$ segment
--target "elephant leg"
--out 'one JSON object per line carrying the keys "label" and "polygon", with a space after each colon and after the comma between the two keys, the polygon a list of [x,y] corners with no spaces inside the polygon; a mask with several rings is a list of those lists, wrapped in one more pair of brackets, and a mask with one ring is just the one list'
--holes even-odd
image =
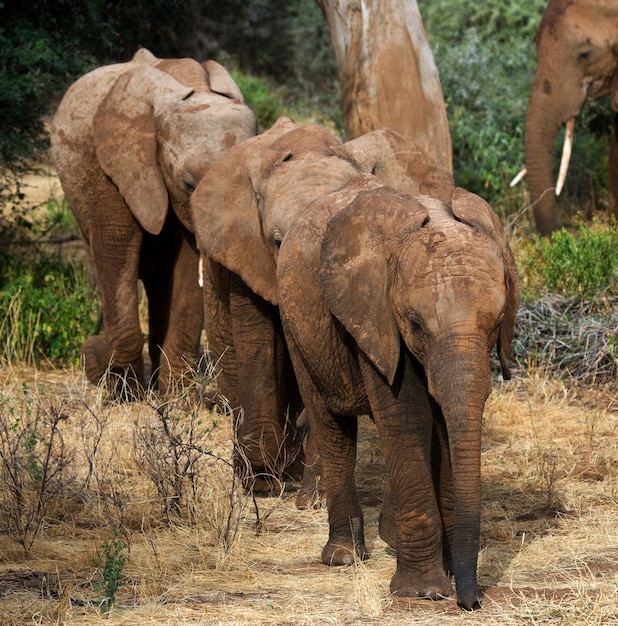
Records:
{"label": "elephant leg", "polygon": [[240,402],[238,395],[237,362],[232,326],[232,320],[230,310],[230,290],[231,272],[219,264],[203,256],[203,270],[202,274],[203,288],[204,323],[209,350],[214,361],[214,366],[218,389],[217,402],[223,409],[229,409],[238,414]]}
{"label": "elephant leg", "polygon": [[320,399],[311,406],[307,403],[310,419],[311,435],[316,437],[320,452],[322,476],[321,480],[328,510],[329,528],[329,538],[322,551],[321,560],[328,565],[351,565],[357,560],[365,560],[369,555],[365,546],[363,513],[358,498],[355,480],[356,446],[357,440],[357,417],[337,416],[330,413]]}
{"label": "elephant leg", "polygon": [[157,236],[145,234],[140,263],[139,275],[143,283],[148,302],[148,350],[151,364],[150,385],[155,387],[159,378],[162,347],[169,328],[172,293],[172,269],[177,251],[178,242],[173,239],[164,227],[164,232]]}
{"label": "elephant leg", "polygon": [[[203,300],[202,292],[198,282],[198,269],[199,257],[192,235],[182,227],[183,232],[172,268],[170,286],[167,292],[169,300],[159,303],[160,309],[169,311],[163,340],[156,346],[151,346],[151,355],[156,352],[160,353],[157,382],[159,390],[165,393],[189,376],[194,367],[199,351],[200,336],[204,321]],[[149,302],[150,316],[155,315],[156,302]]]}
{"label": "elephant leg", "polygon": [[108,188],[101,191],[90,229],[90,252],[101,297],[103,320],[103,334],[89,337],[81,350],[87,378],[96,385],[106,377],[113,398],[130,399],[144,389],[143,338],[139,322],[137,294],[138,264],[142,239],[141,231],[115,188],[110,183]]}
{"label": "elephant leg", "polygon": [[389,517],[395,528],[386,535],[394,536],[397,553],[397,568],[390,585],[391,592],[399,596],[437,598],[452,595],[450,582],[444,570],[442,548],[442,525],[434,485],[431,464],[431,454],[433,427],[433,414],[429,396],[425,387],[420,365],[404,353],[394,385],[390,387],[365,356],[361,355],[361,367],[376,426],[381,439],[388,475],[390,495],[386,505],[392,507],[390,515],[383,516],[382,533]]}
{"label": "elephant leg", "polygon": [[[322,487],[320,483],[322,471],[320,454],[316,436],[312,433],[309,427],[308,432],[305,442],[305,455],[304,468],[302,478],[302,484],[296,497],[295,504],[298,509],[309,509],[318,507],[320,503]],[[298,419],[298,427],[304,427],[306,422],[308,426],[308,419],[305,408]]]}
{"label": "elephant leg", "polygon": [[330,565],[349,565],[358,560],[365,560],[369,555],[365,546],[363,515],[356,489],[355,476],[357,433],[357,417],[335,415],[328,409],[325,399],[315,384],[295,343],[288,334],[288,344],[301,391],[309,424],[310,445],[307,451],[307,459],[318,459],[321,476],[320,484],[323,490],[328,510],[329,528],[329,538],[322,551],[321,558],[323,563]]}
{"label": "elephant leg", "polygon": [[239,469],[246,468],[246,484],[254,489],[268,491],[279,488],[281,480],[285,478],[285,468],[293,464],[301,451],[295,432],[296,415],[300,401],[298,392],[283,342],[278,309],[252,292],[238,276],[232,275],[230,285],[230,308],[237,365],[237,384],[238,396],[242,410],[236,421],[236,435],[238,443],[237,461]]}

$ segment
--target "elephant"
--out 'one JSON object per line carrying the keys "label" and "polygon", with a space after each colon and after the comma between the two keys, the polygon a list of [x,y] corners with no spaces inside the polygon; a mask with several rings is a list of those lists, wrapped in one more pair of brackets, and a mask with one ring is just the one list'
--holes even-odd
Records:
{"label": "elephant", "polygon": [[[525,156],[529,190],[537,231],[548,237],[558,226],[558,222],[552,174],[553,146],[560,127],[577,116],[587,100],[611,94],[612,108],[618,112],[618,4],[610,0],[550,0],[544,14],[536,37],[537,65],[528,105],[525,129]],[[609,174],[610,210],[618,218],[618,138],[615,129],[610,143]]]}
{"label": "elephant", "polygon": [[314,505],[319,467],[316,453],[308,440],[304,458],[299,446],[304,430],[296,425],[302,405],[283,335],[279,316],[276,271],[278,247],[289,227],[313,200],[342,186],[362,173],[373,173],[382,180],[405,191],[450,195],[453,184],[451,175],[436,164],[416,145],[391,129],[377,130],[345,143],[318,125],[301,126],[283,116],[268,130],[230,149],[203,178],[191,198],[197,242],[204,260],[205,325],[210,348],[219,366],[218,383],[221,394],[243,411],[237,418],[237,429],[239,466],[248,466],[248,475],[267,475],[269,467],[279,467],[296,461],[292,474],[297,479],[304,470],[302,486],[296,501],[300,508]]}
{"label": "elephant", "polygon": [[328,510],[329,536],[321,554],[324,564],[345,565],[368,556],[354,474],[358,415],[371,414],[377,427],[387,470],[387,490],[379,527],[380,536],[396,550],[397,566],[389,588],[396,595],[437,599],[452,594],[448,573],[454,572],[458,604],[467,611],[480,607],[476,573],[480,531],[480,497],[481,428],[484,406],[491,389],[490,351],[496,344],[504,378],[510,378],[509,360],[519,296],[515,261],[497,216],[483,199],[458,187],[446,202],[433,196],[403,193],[384,185],[377,177],[364,174],[351,181],[345,187],[317,199],[289,228],[278,251],[277,274],[279,308],[288,347],[316,446],[321,456],[321,482]]}
{"label": "elephant", "polygon": [[202,177],[224,151],[257,133],[256,119],[229,73],[212,59],[201,64],[193,59],[159,59],[146,49],[139,49],[129,62],[103,66],[79,78],[65,93],[54,117],[51,132],[51,153],[67,200],[75,216],[92,261],[102,305],[103,332],[87,338],[81,351],[87,377],[94,385],[106,379],[113,397],[137,397],[146,387],[143,353],[144,342],[138,316],[138,278],[142,281],[148,300],[148,345],[152,368],[151,384],[164,393],[183,378],[197,356],[203,323],[203,297],[198,281],[198,255],[188,199]]}

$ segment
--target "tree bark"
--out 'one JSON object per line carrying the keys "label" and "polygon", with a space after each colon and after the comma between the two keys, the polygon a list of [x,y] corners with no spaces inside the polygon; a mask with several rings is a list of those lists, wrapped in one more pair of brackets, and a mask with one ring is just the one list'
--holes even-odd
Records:
{"label": "tree bark", "polygon": [[316,0],[324,15],[330,30],[338,66],[344,127],[350,139],[379,128],[390,127],[417,143],[452,173],[452,147],[445,106],[438,73],[420,14],[416,0]]}

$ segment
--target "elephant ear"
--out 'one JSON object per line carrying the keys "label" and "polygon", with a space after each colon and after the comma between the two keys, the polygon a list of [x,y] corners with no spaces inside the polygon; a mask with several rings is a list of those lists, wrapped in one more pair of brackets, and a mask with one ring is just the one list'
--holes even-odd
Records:
{"label": "elephant ear", "polygon": [[339,213],[329,222],[321,247],[320,278],[326,301],[332,313],[344,326],[362,350],[392,386],[399,363],[401,340],[390,297],[391,277],[391,246],[388,242],[398,240],[403,233],[419,229],[427,217],[427,209],[420,203],[389,188],[381,187],[372,190],[360,192],[354,201]]}
{"label": "elephant ear", "polygon": [[131,62],[143,64],[153,65],[160,60],[151,52],[145,48],[139,48],[135,53]]}
{"label": "elephant ear", "polygon": [[145,64],[125,73],[118,78],[96,111],[93,122],[95,151],[103,171],[111,178],[142,227],[151,234],[159,234],[164,224],[168,208],[168,192],[157,159],[157,143],[154,110],[154,99],[162,97],[170,97],[182,100],[191,94],[192,90],[182,85],[168,75],[155,68]]}
{"label": "elephant ear", "polygon": [[349,160],[356,165],[361,172],[375,175],[387,186],[405,193],[429,195],[439,199],[446,204],[450,204],[451,195],[455,187],[451,174],[435,161],[419,146],[399,133],[389,128],[383,128],[363,135],[332,150],[340,156]]}
{"label": "elephant ear", "polygon": [[266,240],[263,232],[258,193],[261,183],[277,165],[287,157],[288,153],[272,150],[269,146],[281,135],[298,127],[290,118],[280,118],[271,129],[228,150],[214,165],[204,177],[190,198],[198,246],[203,253],[241,277],[254,292],[273,304],[278,305],[274,242]]}
{"label": "elephant ear", "polygon": [[509,364],[511,360],[511,345],[515,331],[516,317],[519,304],[519,288],[518,275],[514,257],[503,228],[496,214],[488,203],[478,196],[458,187],[453,194],[452,209],[454,216],[461,221],[482,231],[497,242],[501,250],[505,269],[506,301],[503,320],[500,326],[497,347],[503,378],[508,381],[512,377]]}
{"label": "elephant ear", "polygon": [[207,60],[201,64],[208,75],[210,89],[214,92],[228,97],[232,99],[236,99],[243,104],[244,98],[242,92],[224,66],[213,60]]}

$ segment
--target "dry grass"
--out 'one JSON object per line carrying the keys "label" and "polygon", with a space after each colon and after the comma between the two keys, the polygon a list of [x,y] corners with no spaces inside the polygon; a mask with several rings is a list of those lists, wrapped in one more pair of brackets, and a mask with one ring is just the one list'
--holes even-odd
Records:
{"label": "dry grass", "polygon": [[[571,387],[542,371],[521,373],[510,383],[496,383],[486,410],[483,459],[483,512],[479,578],[484,594],[483,609],[471,615],[460,612],[453,598],[439,602],[398,600],[390,597],[387,589],[394,569],[394,554],[376,535],[383,470],[376,436],[371,424],[363,419],[358,468],[359,489],[366,514],[367,540],[373,557],[350,568],[328,568],[320,563],[320,550],[327,537],[326,511],[297,511],[291,494],[253,501],[234,488],[228,463],[232,447],[229,421],[222,417],[208,436],[209,455],[197,471],[196,490],[188,490],[186,501],[176,518],[163,511],[155,484],[136,465],[134,426],[153,418],[150,403],[108,406],[99,392],[85,383],[79,372],[12,370],[3,373],[4,397],[19,393],[25,379],[41,402],[62,399],[69,418],[62,423],[64,442],[74,455],[72,478],[49,512],[28,555],[6,532],[0,536],[0,621],[3,625],[42,624],[192,625],[199,624],[253,625],[394,624],[618,624],[618,391],[612,387]],[[128,552],[115,605],[106,617],[97,607],[102,595],[95,590],[98,575],[93,561],[116,529]],[[200,408],[199,423],[212,423],[212,413]],[[236,530],[223,538],[231,520],[237,522]]]}

